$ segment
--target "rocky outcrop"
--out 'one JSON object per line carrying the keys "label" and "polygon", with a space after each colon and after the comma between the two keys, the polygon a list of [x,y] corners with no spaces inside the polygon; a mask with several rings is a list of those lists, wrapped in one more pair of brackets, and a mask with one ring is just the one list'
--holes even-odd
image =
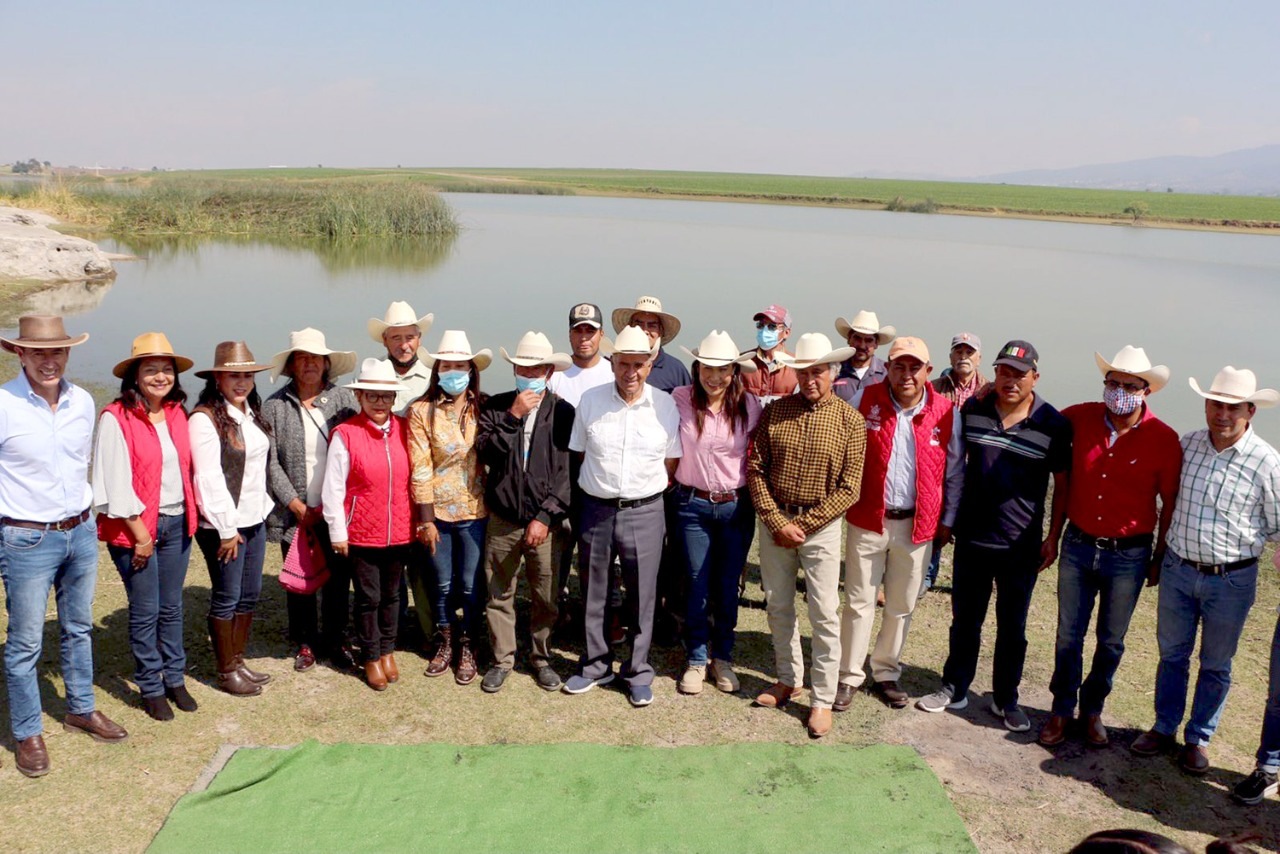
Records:
{"label": "rocky outcrop", "polygon": [[0,280],[15,280],[47,283],[109,280],[116,275],[110,257],[91,241],[62,234],[49,228],[56,220],[46,215],[11,207],[0,207]]}

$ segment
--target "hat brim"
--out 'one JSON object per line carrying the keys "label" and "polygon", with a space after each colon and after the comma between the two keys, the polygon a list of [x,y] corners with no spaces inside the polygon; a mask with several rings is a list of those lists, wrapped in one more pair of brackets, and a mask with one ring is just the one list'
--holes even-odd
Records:
{"label": "hat brim", "polygon": [[633,315],[637,313],[644,313],[658,315],[663,321],[663,334],[660,341],[665,345],[671,343],[678,335],[681,328],[681,321],[673,315],[663,312],[656,312],[633,308],[619,308],[612,311],[611,320],[615,333],[619,333],[630,325]]}
{"label": "hat brim", "polygon": [[553,353],[549,356],[541,359],[516,356],[512,356],[501,346],[500,353],[503,359],[513,365],[524,367],[551,366],[558,372],[566,370],[572,363],[572,359],[568,354],[560,353]]}
{"label": "hat brim", "polygon": [[36,341],[19,339],[10,339],[0,338],[0,347],[9,352],[16,352],[15,348],[34,349],[52,349],[77,346],[89,340],[89,333],[82,334],[61,339],[43,340]]}
{"label": "hat brim", "polygon": [[788,367],[795,369],[802,369],[821,364],[833,364],[845,362],[854,355],[855,349],[851,347],[834,349],[824,356],[816,359],[798,359],[793,355],[779,352],[776,356],[777,361]]}
{"label": "hat brim", "polygon": [[1188,378],[1189,384],[1194,391],[1203,398],[1229,404],[1244,403],[1252,403],[1259,408],[1270,408],[1280,402],[1280,392],[1273,389],[1258,389],[1248,397],[1240,397],[1213,391],[1203,391],[1194,378]]}
{"label": "hat brim", "polygon": [[200,370],[195,372],[194,376],[205,379],[210,378],[213,374],[238,372],[239,373],[256,373],[271,370],[273,366],[254,363],[251,365],[243,365],[220,367],[213,367]]}
{"label": "hat brim", "polygon": [[323,356],[329,359],[329,368],[330,378],[343,376],[355,370],[357,361],[357,354],[353,351],[311,350],[304,348],[296,348],[278,353],[272,358],[271,365],[273,381],[282,375],[292,376],[284,373],[290,356],[296,352],[302,352],[314,355]]}
{"label": "hat brim", "polygon": [[445,354],[425,352],[433,367],[437,361],[472,361],[480,371],[485,370],[492,362],[492,352],[486,348],[471,354],[459,354],[453,353]]}
{"label": "hat brim", "polygon": [[722,367],[734,364],[740,365],[744,373],[754,373],[758,369],[754,362],[754,351],[740,354],[734,358],[703,356],[699,356],[698,348],[690,349],[681,345],[680,349],[696,361],[712,367]]}
{"label": "hat brim", "polygon": [[168,358],[174,360],[176,372],[180,374],[192,368],[195,363],[191,359],[170,353],[155,352],[137,355],[121,361],[114,366],[112,373],[116,378],[123,379],[130,365],[143,359],[150,358]]}
{"label": "hat brim", "polygon": [[427,313],[412,323],[403,323],[393,324],[377,318],[370,318],[367,322],[367,330],[374,341],[379,344],[383,344],[383,333],[390,327],[416,325],[419,329],[420,333],[424,335],[429,331],[434,319],[433,313]]}
{"label": "hat brim", "polygon": [[1111,371],[1140,377],[1148,383],[1151,393],[1155,393],[1167,385],[1170,375],[1169,367],[1162,365],[1155,365],[1144,371],[1131,370],[1110,363],[1099,353],[1095,351],[1095,360],[1104,378]]}
{"label": "hat brim", "polygon": [[835,323],[836,330],[846,342],[851,331],[857,331],[862,334],[875,335],[877,339],[877,347],[891,342],[896,336],[896,328],[892,326],[884,326],[878,330],[874,330],[852,327],[844,317],[838,317]]}

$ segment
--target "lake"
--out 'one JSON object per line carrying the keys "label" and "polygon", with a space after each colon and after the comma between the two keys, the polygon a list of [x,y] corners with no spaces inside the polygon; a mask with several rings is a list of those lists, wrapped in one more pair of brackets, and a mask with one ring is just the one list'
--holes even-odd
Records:
{"label": "lake", "polygon": [[[465,329],[474,347],[491,347],[497,361],[482,377],[485,391],[511,389],[511,368],[496,353],[500,344],[510,351],[527,328],[545,331],[559,349],[567,349],[567,311],[576,301],[596,301],[606,313],[649,293],[683,321],[683,332],[669,350],[680,358],[712,329],[726,329],[742,349],[754,343],[753,313],[775,301],[792,310],[795,334],[818,330],[835,340],[834,319],[868,308],[900,332],[925,339],[941,371],[951,335],[964,329],[982,336],[986,366],[1005,339],[1025,338],[1041,351],[1040,392],[1058,407],[1102,396],[1093,351],[1110,358],[1126,343],[1144,347],[1155,362],[1170,365],[1174,379],[1152,401],[1154,410],[1180,432],[1203,427],[1203,403],[1186,384],[1192,374],[1206,388],[1223,364],[1252,368],[1264,386],[1280,387],[1274,319],[1280,316],[1280,239],[1270,236],[789,206],[591,197],[465,194],[448,196],[464,227],[459,237],[447,244],[271,242],[237,240],[104,241],[105,249],[142,254],[146,260],[120,263],[113,286],[71,286],[38,296],[38,307],[67,312],[69,329],[93,336],[72,354],[71,376],[114,384],[110,371],[140,331],[164,330],[179,351],[206,367],[218,340],[245,339],[261,362],[287,346],[289,331],[311,325],[323,330],[333,348],[356,350],[361,356],[384,355],[364,331],[367,317],[380,317],[390,300],[403,299],[436,319],[424,342],[432,350],[446,328]],[[1254,424],[1265,438],[1280,443],[1280,411],[1261,411]],[[269,395],[272,382],[264,375],[259,388]],[[187,375],[189,392],[201,382]]]}

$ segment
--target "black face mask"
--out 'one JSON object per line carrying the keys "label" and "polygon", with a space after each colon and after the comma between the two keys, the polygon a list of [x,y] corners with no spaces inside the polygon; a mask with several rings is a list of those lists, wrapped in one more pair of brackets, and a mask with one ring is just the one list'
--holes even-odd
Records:
{"label": "black face mask", "polygon": [[396,368],[403,370],[407,370],[419,361],[416,355],[407,361],[403,361],[398,360],[388,352],[388,358]]}

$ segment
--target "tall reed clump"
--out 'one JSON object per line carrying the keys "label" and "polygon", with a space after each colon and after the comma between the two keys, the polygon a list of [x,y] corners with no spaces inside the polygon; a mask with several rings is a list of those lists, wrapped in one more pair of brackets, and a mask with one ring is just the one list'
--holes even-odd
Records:
{"label": "tall reed clump", "polygon": [[49,180],[17,183],[0,189],[0,203],[44,212],[64,222],[93,227],[106,225],[111,217],[101,188],[55,178]]}

